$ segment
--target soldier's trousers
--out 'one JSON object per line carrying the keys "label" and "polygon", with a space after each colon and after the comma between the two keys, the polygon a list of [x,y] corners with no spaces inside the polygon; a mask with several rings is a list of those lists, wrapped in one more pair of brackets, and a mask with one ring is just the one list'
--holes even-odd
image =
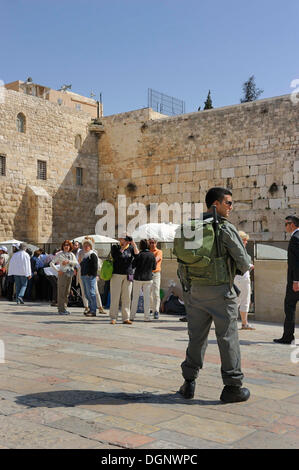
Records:
{"label": "soldier's trousers", "polygon": [[241,386],[243,377],[241,369],[241,360],[239,343],[237,319],[238,313],[237,294],[233,287],[231,291],[229,285],[213,286],[202,286],[193,282],[191,292],[184,292],[184,300],[187,313],[188,323],[189,344],[186,353],[186,359],[181,365],[183,376],[186,380],[193,380],[197,378],[199,370],[203,367],[204,357],[208,342],[208,336],[212,321],[214,321],[215,329],[221,360],[221,372],[224,385],[237,386]]}

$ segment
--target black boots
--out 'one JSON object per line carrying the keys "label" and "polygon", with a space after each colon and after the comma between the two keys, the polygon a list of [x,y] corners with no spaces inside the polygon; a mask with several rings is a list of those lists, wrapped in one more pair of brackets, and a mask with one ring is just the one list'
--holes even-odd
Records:
{"label": "black boots", "polygon": [[247,401],[248,400],[250,396],[250,392],[247,388],[243,388],[234,386],[228,386],[226,385],[223,389],[222,393],[220,397],[220,400],[225,403],[231,403]]}
{"label": "black boots", "polygon": [[195,387],[196,384],[195,381],[196,380],[190,381],[185,380],[184,384],[180,387],[179,392],[184,398],[189,399],[193,398],[194,397]]}
{"label": "black boots", "polygon": [[[243,388],[235,386],[229,386],[225,385],[223,389],[222,393],[220,397],[220,400],[225,403],[233,403],[247,401],[250,396],[250,392],[247,388]],[[194,397],[195,387],[196,383],[195,380],[189,381],[185,380],[184,384],[180,388],[178,392],[186,399],[191,399]]]}

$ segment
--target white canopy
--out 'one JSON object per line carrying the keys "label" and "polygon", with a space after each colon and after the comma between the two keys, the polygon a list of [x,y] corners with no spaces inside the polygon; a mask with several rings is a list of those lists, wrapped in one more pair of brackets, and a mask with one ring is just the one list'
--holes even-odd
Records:
{"label": "white canopy", "polygon": [[17,244],[23,243],[22,241],[14,239],[12,239],[10,240],[1,241],[0,244],[1,245],[6,245],[4,246],[8,245]]}
{"label": "white canopy", "polygon": [[172,242],[174,239],[176,230],[179,226],[178,224],[174,224],[170,223],[169,224],[163,223],[149,223],[140,226],[133,232],[132,236],[135,241],[139,241],[142,239],[147,239],[152,238],[158,241],[163,242]]}
{"label": "white canopy", "polygon": [[95,234],[93,235],[86,235],[74,238],[74,241],[82,242],[86,236],[91,237],[93,238],[96,244],[104,244],[104,243],[108,244],[115,243],[119,243],[118,240],[108,237],[101,235]]}
{"label": "white canopy", "polygon": [[14,239],[12,239],[10,240],[1,241],[0,243],[0,247],[2,245],[7,247],[11,249],[13,244],[19,244],[24,243],[32,252],[36,251],[39,247],[36,246],[23,241],[18,240]]}

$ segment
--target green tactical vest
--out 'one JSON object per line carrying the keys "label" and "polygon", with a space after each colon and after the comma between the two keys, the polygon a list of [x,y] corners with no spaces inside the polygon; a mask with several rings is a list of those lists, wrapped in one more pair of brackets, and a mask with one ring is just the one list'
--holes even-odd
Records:
{"label": "green tactical vest", "polygon": [[217,232],[219,243],[220,252],[218,258],[216,248],[215,233],[213,226],[213,217],[203,220],[192,220],[191,225],[188,226],[191,231],[198,234],[198,231],[201,231],[202,236],[198,242],[195,241],[195,246],[190,249],[187,244],[191,240],[184,236],[184,225],[178,228],[174,242],[174,253],[178,261],[178,276],[184,289],[189,291],[192,281],[202,285],[220,285],[228,283],[232,285],[234,274],[234,263],[231,263],[232,260],[222,242],[221,232],[221,228],[227,221],[221,218],[219,222]]}

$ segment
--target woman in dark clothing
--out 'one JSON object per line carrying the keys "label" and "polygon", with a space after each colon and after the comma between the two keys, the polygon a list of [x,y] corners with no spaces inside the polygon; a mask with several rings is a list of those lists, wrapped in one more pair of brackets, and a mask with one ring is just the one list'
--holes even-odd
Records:
{"label": "woman in dark clothing", "polygon": [[89,239],[85,239],[82,244],[83,246],[83,257],[80,264],[81,274],[81,278],[83,283],[85,295],[88,301],[89,311],[85,313],[85,316],[89,316],[93,317],[96,316],[97,303],[96,298],[96,287],[98,267],[98,257],[96,253],[93,249],[93,242]]}
{"label": "woman in dark clothing", "polygon": [[135,258],[133,262],[133,268],[135,267],[134,279],[133,286],[133,297],[131,309],[131,322],[135,319],[138,303],[140,292],[141,287],[143,291],[144,303],[144,321],[150,321],[150,295],[152,283],[152,271],[156,269],[156,259],[153,253],[149,249],[149,245],[147,240],[140,240],[140,252]]}

